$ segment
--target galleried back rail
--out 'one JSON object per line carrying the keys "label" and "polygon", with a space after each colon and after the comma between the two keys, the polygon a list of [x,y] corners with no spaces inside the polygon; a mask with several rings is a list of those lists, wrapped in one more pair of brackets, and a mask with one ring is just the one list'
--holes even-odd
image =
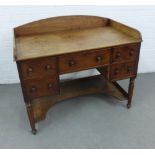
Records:
{"label": "galleried back rail", "polygon": [[[127,108],[131,108],[131,103],[134,87],[134,83],[137,73],[140,50],[142,39],[140,32],[130,27],[110,19],[101,17],[80,15],[73,16],[67,16],[55,17],[41,20],[30,23],[14,28],[14,58],[17,64],[24,99],[26,106],[31,128],[34,135],[38,131],[36,130],[35,123],[46,118],[46,114],[50,107],[57,103],[67,99],[82,95],[97,93],[105,93],[115,97],[120,100],[127,100]],[[62,82],[59,77],[62,74],[86,70],[92,68],[97,69],[100,74],[95,76]],[[116,81],[124,79],[129,79],[129,84],[128,91],[125,91]]]}

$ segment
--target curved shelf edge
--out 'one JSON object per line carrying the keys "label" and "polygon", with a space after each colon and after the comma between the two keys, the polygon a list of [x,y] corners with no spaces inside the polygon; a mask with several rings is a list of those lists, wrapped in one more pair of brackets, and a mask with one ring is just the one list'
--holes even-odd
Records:
{"label": "curved shelf edge", "polygon": [[52,96],[44,97],[32,100],[33,109],[34,113],[34,117],[36,122],[43,120],[46,118],[46,115],[49,109],[55,104],[65,100],[80,96],[99,93],[104,93],[112,96],[122,101],[125,100],[127,100],[127,96],[118,89],[118,87],[112,82],[107,81],[103,79],[101,75],[96,75],[98,76],[95,76],[79,79],[74,80],[61,83],[61,89],[60,94]]}

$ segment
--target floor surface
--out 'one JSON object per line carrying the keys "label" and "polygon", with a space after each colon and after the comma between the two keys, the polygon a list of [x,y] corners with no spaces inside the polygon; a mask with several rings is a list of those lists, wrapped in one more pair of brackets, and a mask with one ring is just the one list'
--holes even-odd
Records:
{"label": "floor surface", "polygon": [[[20,84],[6,85],[0,85],[0,148],[71,148],[155,148],[155,74],[151,73],[149,74],[140,74],[136,80],[135,87],[135,91],[133,99],[133,107],[129,110],[125,108],[126,102],[121,102],[108,96],[100,94],[80,97],[62,102],[56,105],[48,112],[46,120],[37,124],[38,132],[35,136],[31,134],[28,120],[24,103],[21,92]],[[121,81],[122,86],[126,87],[129,81]]]}

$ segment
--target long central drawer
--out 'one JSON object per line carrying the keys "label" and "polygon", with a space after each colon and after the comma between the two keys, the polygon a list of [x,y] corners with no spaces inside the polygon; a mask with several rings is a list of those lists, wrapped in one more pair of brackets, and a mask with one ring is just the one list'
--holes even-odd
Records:
{"label": "long central drawer", "polygon": [[70,54],[67,54],[59,56],[59,72],[60,74],[72,72],[83,70],[91,68],[100,67],[98,66],[108,65],[110,61],[110,49],[99,49],[101,50],[96,50],[88,52],[82,52]]}

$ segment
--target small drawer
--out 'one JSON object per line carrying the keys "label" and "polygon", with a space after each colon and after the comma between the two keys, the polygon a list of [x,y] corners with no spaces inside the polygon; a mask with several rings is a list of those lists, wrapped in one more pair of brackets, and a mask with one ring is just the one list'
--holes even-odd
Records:
{"label": "small drawer", "polygon": [[106,65],[109,64],[110,56],[110,49],[100,49],[102,50],[98,50],[87,52],[83,52],[79,53],[69,54],[59,56],[59,71],[61,74],[64,73],[73,72],[81,70],[90,69],[88,68],[93,68]]}
{"label": "small drawer", "polygon": [[22,83],[22,89],[24,89],[23,92],[24,92],[24,96],[28,99],[33,99],[38,97],[47,96],[59,93],[58,79],[45,78],[42,78],[38,79],[34,79],[24,80]]}
{"label": "small drawer", "polygon": [[118,63],[126,61],[131,61],[136,60],[137,57],[139,52],[139,46],[137,45],[128,45],[126,46],[116,47],[113,49],[112,56],[112,63]]}
{"label": "small drawer", "polygon": [[20,74],[21,72],[22,79],[28,79],[37,78],[41,76],[48,76],[48,75],[52,76],[56,76],[57,72],[56,59],[55,57],[50,57],[46,58],[41,58],[29,60],[27,60],[19,62]]}
{"label": "small drawer", "polygon": [[111,65],[110,74],[110,78],[111,80],[118,79],[124,79],[135,75],[136,73],[136,64],[135,62],[131,62],[129,63],[123,63],[119,64]]}

